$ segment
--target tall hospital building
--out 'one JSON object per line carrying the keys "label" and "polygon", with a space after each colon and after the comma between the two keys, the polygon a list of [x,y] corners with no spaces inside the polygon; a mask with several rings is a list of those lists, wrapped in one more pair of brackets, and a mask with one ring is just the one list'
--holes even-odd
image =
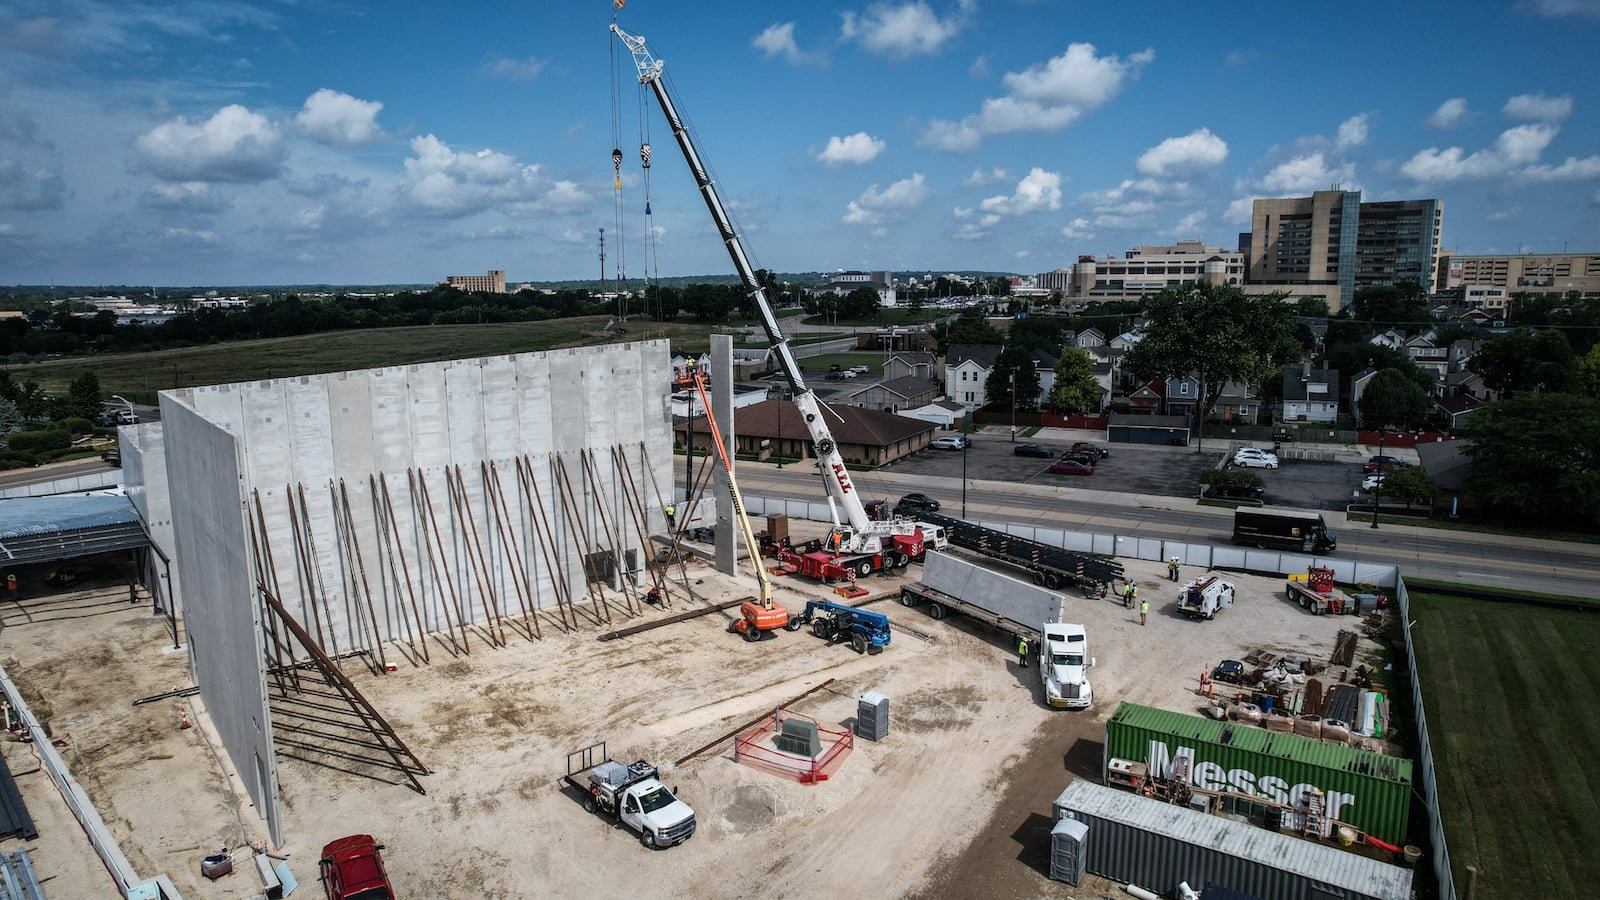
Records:
{"label": "tall hospital building", "polygon": [[1262,199],[1254,200],[1251,232],[1240,234],[1240,249],[1245,254],[1247,290],[1253,293],[1286,291],[1293,296],[1321,296],[1333,312],[1350,305],[1357,287],[1413,282],[1426,291],[1434,284],[1442,228],[1443,202],[1437,199],[1362,202],[1360,191],[1334,190],[1316,192],[1308,198]]}

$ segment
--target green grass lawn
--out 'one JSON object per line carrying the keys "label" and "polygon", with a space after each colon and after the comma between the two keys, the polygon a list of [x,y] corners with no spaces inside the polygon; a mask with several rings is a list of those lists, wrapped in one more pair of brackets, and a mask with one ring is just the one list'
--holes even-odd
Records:
{"label": "green grass lawn", "polygon": [[1600,874],[1600,732],[1592,710],[1600,685],[1600,616],[1414,592],[1410,594],[1418,667],[1433,745],[1445,829],[1458,890],[1465,888],[1465,865],[1478,869],[1474,900],[1594,896]]}
{"label": "green grass lawn", "polygon": [[456,359],[661,338],[670,339],[676,352],[701,352],[708,348],[710,326],[633,319],[624,335],[602,333],[607,316],[522,323],[410,327],[324,333],[298,337],[234,342],[142,353],[108,354],[9,366],[13,378],[20,383],[35,379],[48,392],[64,392],[74,377],[84,370],[96,372],[103,394],[117,394],[139,402],[153,402],[156,391],[181,386],[204,385]]}

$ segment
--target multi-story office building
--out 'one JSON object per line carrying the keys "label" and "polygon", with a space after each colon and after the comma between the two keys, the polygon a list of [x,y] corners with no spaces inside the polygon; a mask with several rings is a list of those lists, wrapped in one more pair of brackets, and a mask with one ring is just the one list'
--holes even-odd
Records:
{"label": "multi-story office building", "polygon": [[474,292],[507,293],[505,274],[504,270],[492,269],[482,276],[455,275],[447,276],[445,284],[463,291]]}
{"label": "multi-story office building", "polygon": [[[1121,257],[1109,256],[1101,260],[1091,256],[1081,256],[1070,272],[1065,293],[1067,299],[1077,302],[1100,302],[1112,300],[1135,300],[1184,283],[1241,284],[1244,278],[1244,254],[1195,240],[1184,240],[1172,245],[1144,245],[1129,250]],[[1038,277],[1057,276],[1062,270]]]}
{"label": "multi-story office building", "polygon": [[1440,292],[1465,288],[1468,301],[1477,294],[1472,288],[1503,288],[1502,296],[1520,293],[1557,293],[1576,292],[1589,297],[1600,296],[1600,254],[1585,253],[1575,254],[1555,254],[1479,255],[1469,256],[1450,254],[1439,257],[1434,288]]}
{"label": "multi-story office building", "polygon": [[1247,280],[1256,292],[1281,289],[1297,295],[1314,294],[1326,297],[1331,311],[1349,305],[1357,287],[1414,282],[1425,289],[1432,283],[1442,227],[1443,202],[1436,199],[1361,203],[1359,191],[1332,190],[1316,192],[1309,198],[1257,199],[1253,203],[1252,232],[1239,238],[1247,259]]}

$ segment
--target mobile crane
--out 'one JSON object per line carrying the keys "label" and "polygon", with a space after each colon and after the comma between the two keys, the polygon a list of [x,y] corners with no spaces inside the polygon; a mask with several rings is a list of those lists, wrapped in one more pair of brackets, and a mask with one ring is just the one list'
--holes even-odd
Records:
{"label": "mobile crane", "polygon": [[779,547],[778,562],[823,581],[864,577],[882,569],[902,566],[922,554],[922,532],[908,520],[873,521],[868,515],[824,417],[831,414],[808,388],[762,285],[755,274],[740,239],[663,81],[664,62],[652,54],[643,38],[624,31],[613,20],[609,29],[629,49],[638,71],[638,83],[649,86],[668,123],[744,287],[758,313],[773,354],[804,421],[825,486],[832,526],[821,550],[803,553]]}

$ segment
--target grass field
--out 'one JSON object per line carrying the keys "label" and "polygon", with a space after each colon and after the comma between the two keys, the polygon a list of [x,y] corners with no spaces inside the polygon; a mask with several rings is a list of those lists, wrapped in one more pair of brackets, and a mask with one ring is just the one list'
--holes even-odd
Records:
{"label": "grass field", "polygon": [[1600,616],[1414,592],[1410,594],[1418,668],[1432,737],[1445,828],[1458,891],[1465,888],[1465,865],[1477,867],[1474,900],[1594,896],[1600,877],[1600,733],[1592,711],[1600,688]]}
{"label": "grass field", "polygon": [[220,384],[267,378],[330,372],[660,338],[670,339],[675,352],[700,352],[709,348],[709,326],[632,320],[625,335],[603,334],[606,316],[523,323],[414,327],[335,332],[297,337],[227,343],[141,353],[111,354],[8,366],[15,381],[36,380],[48,392],[64,392],[74,377],[84,370],[96,372],[103,394],[117,394],[138,402],[154,402],[155,391],[182,386]]}

